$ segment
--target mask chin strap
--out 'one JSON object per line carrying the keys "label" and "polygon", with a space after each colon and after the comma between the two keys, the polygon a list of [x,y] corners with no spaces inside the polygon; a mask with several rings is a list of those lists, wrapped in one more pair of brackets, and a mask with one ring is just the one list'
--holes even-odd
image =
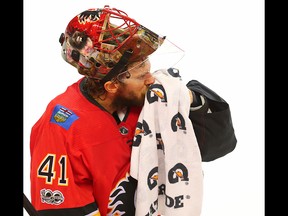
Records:
{"label": "mask chin strap", "polygon": [[123,55],[120,59],[119,61],[109,72],[109,73],[100,81],[104,83],[110,80],[114,77],[121,71],[123,70],[126,65],[127,65],[128,61],[132,55],[133,54],[133,50],[131,49],[127,50],[126,50]]}

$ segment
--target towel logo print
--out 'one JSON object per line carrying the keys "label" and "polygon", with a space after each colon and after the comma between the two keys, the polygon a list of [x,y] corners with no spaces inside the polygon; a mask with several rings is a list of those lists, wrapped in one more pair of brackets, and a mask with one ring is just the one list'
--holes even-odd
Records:
{"label": "towel logo print", "polygon": [[157,186],[158,182],[158,167],[155,167],[149,172],[147,180],[148,188],[151,190]]}
{"label": "towel logo print", "polygon": [[[170,184],[176,184],[182,182],[183,180],[187,186],[189,183],[189,178],[188,171],[187,167],[183,164],[181,163],[177,163],[168,171],[168,175],[167,177]],[[158,194],[160,195],[164,195],[165,197],[165,205],[170,208],[174,208],[175,209],[184,207],[184,198],[185,200],[183,193],[178,196],[172,197],[166,194],[166,184],[162,184],[158,186]],[[149,189],[152,190],[158,185],[159,174],[158,171],[158,167],[153,167],[150,171],[147,177],[147,184]],[[151,215],[148,213],[152,213],[155,212],[158,208],[158,199],[151,203],[149,211],[146,215]],[[189,199],[189,195],[185,198]]]}
{"label": "towel logo print", "polygon": [[178,127],[181,130],[186,130],[185,122],[184,118],[181,113],[178,112],[175,116],[174,115],[171,121],[171,127],[173,132],[176,132]]}
{"label": "towel logo print", "polygon": [[179,77],[181,79],[180,73],[178,69],[174,68],[169,68],[167,71],[171,76],[175,78]]}
{"label": "towel logo print", "polygon": [[151,134],[152,132],[149,127],[149,126],[145,120],[143,120],[143,125],[141,122],[137,122],[137,124],[134,137],[133,139],[133,143],[132,146],[134,147],[138,147],[140,145],[142,137],[142,133],[145,136]]}
{"label": "towel logo print", "polygon": [[188,172],[188,170],[186,166],[181,163],[177,163],[168,173],[168,177],[169,183],[174,184],[179,182],[179,180],[182,181],[189,181]]}
{"label": "towel logo print", "polygon": [[156,102],[160,99],[161,102],[167,102],[167,95],[164,88],[161,84],[152,84],[149,88],[150,91],[147,92],[147,100],[149,103],[150,104]]}
{"label": "towel logo print", "polygon": [[162,150],[164,155],[165,155],[165,152],[164,143],[161,136],[161,133],[156,133],[157,148],[158,150]]}

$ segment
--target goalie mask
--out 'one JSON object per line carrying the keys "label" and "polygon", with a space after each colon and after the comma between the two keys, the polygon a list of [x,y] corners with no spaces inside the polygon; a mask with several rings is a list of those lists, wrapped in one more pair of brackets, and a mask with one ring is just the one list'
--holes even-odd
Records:
{"label": "goalie mask", "polygon": [[158,35],[141,25],[133,19],[132,19],[124,12],[115,8],[111,8],[106,6],[101,9],[89,9],[79,14],[70,21],[64,33],[61,34],[59,41],[62,47],[62,57],[69,63],[78,69],[78,73],[97,80],[109,80],[123,70],[126,65],[146,58],[161,46],[165,38]]}

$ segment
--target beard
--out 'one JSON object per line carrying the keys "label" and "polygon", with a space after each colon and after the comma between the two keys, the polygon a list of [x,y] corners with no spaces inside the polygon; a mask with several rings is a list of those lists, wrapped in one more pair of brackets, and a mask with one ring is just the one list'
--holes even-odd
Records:
{"label": "beard", "polygon": [[114,105],[117,109],[118,110],[128,106],[134,106],[141,107],[144,105],[145,97],[145,93],[142,93],[140,96],[139,94],[132,91],[127,94],[126,90],[125,89],[123,90],[119,90],[116,97],[115,98],[113,102],[113,107]]}

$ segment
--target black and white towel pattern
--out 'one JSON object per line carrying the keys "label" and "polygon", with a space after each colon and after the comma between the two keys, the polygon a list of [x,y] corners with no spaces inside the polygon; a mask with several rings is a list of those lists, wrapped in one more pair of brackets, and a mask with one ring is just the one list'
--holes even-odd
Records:
{"label": "black and white towel pattern", "polygon": [[203,188],[203,178],[201,157],[200,152],[189,115],[190,101],[188,89],[182,82],[177,70],[171,68],[167,70],[159,70],[153,73],[156,80],[147,93],[144,106],[139,117],[132,148],[131,163],[131,168],[130,172],[131,176],[138,180],[138,185],[135,196],[135,203],[136,211],[135,216],[155,216],[159,215],[172,216],[197,216],[201,215]]}

